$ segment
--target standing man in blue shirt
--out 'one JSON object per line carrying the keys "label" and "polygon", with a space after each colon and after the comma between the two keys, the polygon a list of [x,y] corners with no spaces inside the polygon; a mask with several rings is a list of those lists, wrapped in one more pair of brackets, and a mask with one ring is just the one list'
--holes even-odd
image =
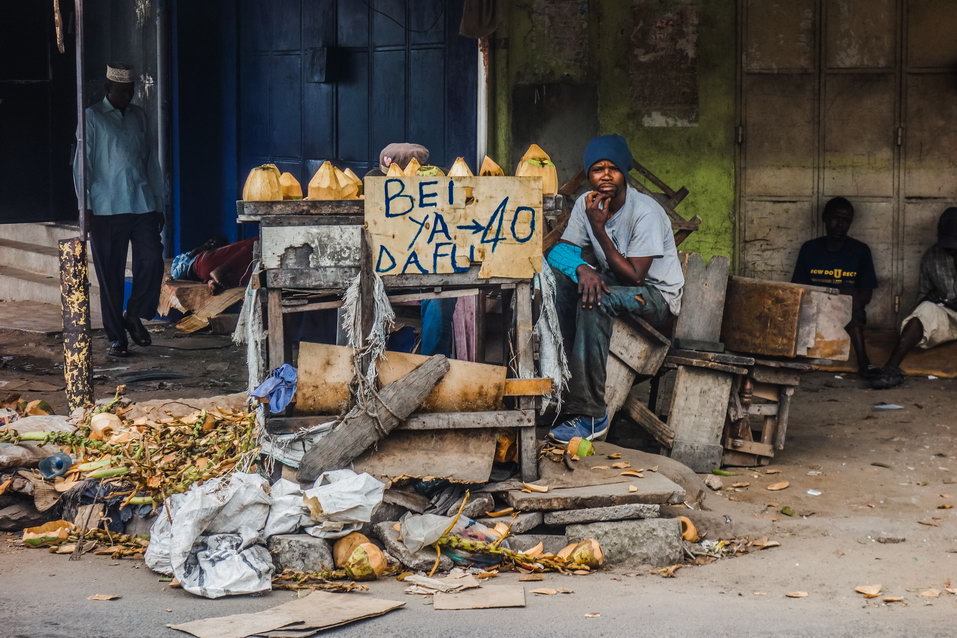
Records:
{"label": "standing man in blue shirt", "polygon": [[[155,316],[163,274],[161,231],[165,222],[163,212],[163,181],[156,156],[150,146],[146,115],[142,108],[131,103],[134,85],[132,67],[115,63],[107,66],[104,100],[85,110],[86,128],[84,155],[78,149],[74,159],[74,179],[77,180],[78,162],[86,160],[86,216],[90,233],[94,264],[99,284],[103,325],[110,344],[109,355],[123,357],[128,356],[127,332],[137,345],[148,346],[152,339],[140,320]],[[131,296],[123,310],[126,257],[131,243],[133,283]]]}

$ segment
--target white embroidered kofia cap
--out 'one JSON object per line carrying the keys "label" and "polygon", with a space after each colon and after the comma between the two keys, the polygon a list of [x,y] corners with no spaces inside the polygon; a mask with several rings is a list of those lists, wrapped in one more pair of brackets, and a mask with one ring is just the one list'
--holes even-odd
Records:
{"label": "white embroidered kofia cap", "polygon": [[119,83],[133,83],[133,73],[131,65],[120,63],[111,63],[107,65],[106,78],[111,81]]}

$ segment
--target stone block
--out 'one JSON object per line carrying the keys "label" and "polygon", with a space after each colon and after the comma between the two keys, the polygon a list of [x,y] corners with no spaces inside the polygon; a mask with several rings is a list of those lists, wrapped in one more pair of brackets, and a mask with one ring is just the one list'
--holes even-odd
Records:
{"label": "stone block", "polygon": [[397,505],[415,513],[423,513],[429,507],[429,500],[426,496],[410,490],[394,489],[388,489],[384,491],[383,502]]}
{"label": "stone block", "polygon": [[268,540],[267,546],[278,572],[287,569],[305,572],[331,570],[335,568],[330,545],[326,540],[305,534],[285,534],[272,536]]}
{"label": "stone block", "polygon": [[[518,515],[512,525],[511,530],[512,534],[522,534],[542,524],[543,522],[543,516],[542,512],[523,512]],[[494,527],[498,522],[502,522],[508,525],[512,521],[511,515],[494,518],[492,517],[482,517],[476,520],[488,527]]]}
{"label": "stone block", "polygon": [[[468,502],[463,509],[462,515],[472,519],[476,519],[489,511],[493,511],[495,506],[494,500],[491,494],[485,493],[479,493],[471,496]],[[463,500],[459,498],[448,510],[446,515],[451,516],[455,516]]]}
{"label": "stone block", "polygon": [[[431,547],[423,549],[417,552],[410,552],[399,539],[399,532],[394,529],[395,522],[390,521],[379,523],[373,526],[373,533],[382,543],[385,551],[407,568],[416,571],[430,571],[435,563],[436,556],[435,551]],[[443,554],[439,561],[439,571],[450,571],[454,566],[452,560]]]}
{"label": "stone block", "polygon": [[566,537],[572,542],[592,537],[599,542],[605,554],[607,563],[612,566],[624,564],[645,564],[660,568],[680,562],[683,556],[683,549],[679,521],[675,519],[651,519],[569,525],[566,529]]}
{"label": "stone block", "polygon": [[543,551],[547,554],[556,554],[568,544],[569,542],[566,536],[553,534],[520,534],[515,536],[510,536],[507,540],[511,549],[522,552],[527,551],[539,543],[543,543]]}
{"label": "stone block", "polygon": [[596,522],[656,518],[660,516],[660,506],[656,504],[644,504],[635,503],[622,505],[550,512],[544,513],[544,523],[548,525],[566,525]]}
{"label": "stone block", "polygon": [[[644,474],[644,478],[635,478],[630,481],[610,484],[553,489],[545,493],[514,490],[507,492],[507,500],[509,505],[520,511],[553,511],[612,506],[633,503],[658,504],[681,504],[685,499],[686,491],[677,484],[659,473],[649,471]],[[631,486],[635,487],[637,491],[629,491]]]}

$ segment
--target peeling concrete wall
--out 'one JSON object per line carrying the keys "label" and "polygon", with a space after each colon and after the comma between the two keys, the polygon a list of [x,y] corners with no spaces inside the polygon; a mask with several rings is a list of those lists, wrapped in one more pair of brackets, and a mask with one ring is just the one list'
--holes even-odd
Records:
{"label": "peeling concrete wall", "polygon": [[[490,152],[496,160],[513,167],[530,131],[543,137],[541,144],[554,158],[564,180],[571,166],[579,166],[583,139],[598,133],[620,133],[628,139],[635,157],[674,188],[686,186],[691,194],[677,209],[684,217],[701,216],[703,226],[681,246],[704,256],[732,255],[734,235],[735,83],[735,3],[700,0],[516,0],[511,2],[507,24],[493,36],[491,139]],[[560,104],[537,101],[536,96],[556,94],[575,96],[566,106],[583,124],[570,131]],[[538,108],[532,119],[516,111]],[[561,125],[549,127],[550,120]]]}

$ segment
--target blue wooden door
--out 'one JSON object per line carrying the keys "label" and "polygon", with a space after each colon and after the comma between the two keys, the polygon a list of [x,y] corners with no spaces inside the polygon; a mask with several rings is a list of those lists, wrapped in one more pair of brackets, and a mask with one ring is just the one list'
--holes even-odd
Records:
{"label": "blue wooden door", "polygon": [[459,155],[474,159],[476,131],[476,42],[457,35],[462,2],[435,0],[243,0],[239,7],[239,163],[240,181],[251,167],[270,161],[295,174],[305,186],[320,161],[333,160],[339,167],[350,167],[360,176],[377,165],[379,150],[390,142],[413,141],[429,147],[433,164],[447,167]]}

